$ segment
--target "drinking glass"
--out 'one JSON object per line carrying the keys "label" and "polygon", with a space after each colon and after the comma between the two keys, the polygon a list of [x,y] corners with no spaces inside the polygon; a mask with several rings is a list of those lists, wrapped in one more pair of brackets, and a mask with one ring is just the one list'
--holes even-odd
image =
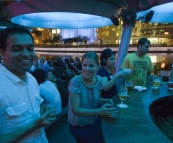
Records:
{"label": "drinking glass", "polygon": [[153,80],[153,84],[152,88],[155,89],[160,89],[161,79],[157,77],[156,76]]}
{"label": "drinking glass", "polygon": [[171,78],[169,78],[168,84],[168,88],[169,90],[173,90],[173,79]]}
{"label": "drinking glass", "polygon": [[126,81],[125,80],[125,85],[127,89],[128,93],[127,91],[127,97],[130,97],[133,86],[133,85],[132,81],[128,81],[130,80]]}
{"label": "drinking glass", "polygon": [[117,104],[117,107],[122,108],[126,108],[129,107],[125,104],[124,103],[124,102],[127,96],[127,90],[126,86],[120,86],[119,93],[119,97],[121,101],[121,103]]}

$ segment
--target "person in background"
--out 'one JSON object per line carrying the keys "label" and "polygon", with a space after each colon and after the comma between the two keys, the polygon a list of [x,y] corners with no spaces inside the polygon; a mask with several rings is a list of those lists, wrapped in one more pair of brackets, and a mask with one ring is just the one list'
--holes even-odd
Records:
{"label": "person in background", "polygon": [[127,79],[133,82],[133,86],[148,86],[150,84],[151,78],[151,73],[153,70],[153,66],[150,58],[147,54],[150,46],[150,41],[146,38],[142,38],[138,40],[137,47],[137,51],[133,53],[127,55],[124,60],[121,67],[122,69],[126,68],[130,68],[132,71],[132,73],[127,76]]}
{"label": "person in background", "polygon": [[67,56],[64,60],[64,61],[66,68],[67,72],[70,73],[71,73],[73,68],[71,64],[70,65],[70,60]]}
{"label": "person in background", "polygon": [[56,77],[62,80],[68,80],[68,73],[63,67],[63,63],[62,59],[59,59],[55,61],[53,69],[58,69],[56,70],[57,72]]}
{"label": "person in background", "polygon": [[43,69],[47,74],[49,70],[52,69],[53,62],[51,60],[47,60],[47,62],[41,67],[42,71]]}
{"label": "person in background", "polygon": [[67,82],[62,80],[58,78],[57,79],[57,74],[59,71],[58,69],[54,68],[53,70],[49,70],[48,75],[48,80],[50,80],[58,90],[60,94],[62,102],[62,107],[63,107],[67,106],[69,98],[68,88],[67,90],[68,83],[65,83]]}
{"label": "person in background", "polygon": [[0,52],[4,63],[0,67],[0,80],[1,78],[0,87],[0,143],[12,143],[17,142],[24,143],[28,142],[33,143],[46,143],[48,142],[43,128],[41,127],[49,125],[56,119],[55,109],[44,105],[42,105],[43,99],[40,97],[38,84],[34,77],[29,73],[27,72],[30,68],[34,61],[35,57],[34,44],[34,40],[31,33],[30,33],[29,29],[18,26],[10,27],[0,30]]}
{"label": "person in background", "polygon": [[35,60],[33,64],[34,70],[40,67],[40,60],[38,60],[38,56],[36,54],[35,59]]}
{"label": "person in background", "polygon": [[79,58],[77,57],[75,57],[74,62],[75,63],[70,63],[72,67],[72,71],[76,73],[76,75],[82,74],[81,73],[82,69],[82,65]]}
{"label": "person in background", "polygon": [[102,88],[103,85],[105,84],[101,77],[96,74],[99,63],[99,59],[98,55],[94,52],[88,52],[82,56],[82,74],[76,76],[71,79],[68,87],[70,95],[69,100],[69,106],[68,115],[69,129],[70,133],[74,136],[77,142],[82,143],[105,143],[105,140],[102,132],[100,116],[104,116],[109,117],[114,119],[117,114],[117,108],[114,107],[111,99],[104,99],[100,98],[100,92]]}
{"label": "person in background", "polygon": [[40,64],[38,68],[42,68],[43,65],[46,64],[46,58],[42,56],[41,58],[40,56],[39,62],[40,60]]}
{"label": "person in background", "polygon": [[61,111],[62,110],[60,93],[59,92],[52,82],[46,80],[47,78],[47,74],[44,70],[40,69],[36,69],[33,73],[33,75],[36,79],[39,85],[39,89],[41,97],[44,99],[43,103],[50,106],[54,106],[56,111],[56,114],[59,114]]}
{"label": "person in background", "polygon": [[122,71],[118,72],[114,77],[112,71],[114,70],[115,66],[116,56],[115,54],[111,49],[107,48],[108,49],[104,49],[101,53],[100,60],[101,67],[98,69],[97,74],[97,75],[101,76],[104,80],[104,81],[106,84],[110,84],[111,88],[109,90],[105,90],[104,87],[101,91],[101,97],[104,98],[110,99],[117,94],[117,90],[116,83],[117,78],[126,76],[126,74]]}

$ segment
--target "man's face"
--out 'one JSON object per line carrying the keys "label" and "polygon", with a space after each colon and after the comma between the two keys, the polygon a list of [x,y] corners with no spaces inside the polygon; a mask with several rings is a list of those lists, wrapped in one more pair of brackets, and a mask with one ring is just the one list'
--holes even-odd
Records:
{"label": "man's face", "polygon": [[26,73],[27,70],[29,70],[34,61],[35,57],[34,45],[31,37],[27,34],[23,33],[24,34],[13,34],[8,37],[6,43],[6,50],[4,51],[2,51],[2,57],[4,61],[4,65],[13,73],[17,75],[21,75]]}
{"label": "man's face", "polygon": [[75,66],[76,65],[78,65],[78,60],[76,58],[74,61]]}
{"label": "man's face", "polygon": [[139,44],[138,49],[141,54],[145,54],[148,53],[150,45],[148,42],[144,42],[146,43],[144,45],[140,45]]}

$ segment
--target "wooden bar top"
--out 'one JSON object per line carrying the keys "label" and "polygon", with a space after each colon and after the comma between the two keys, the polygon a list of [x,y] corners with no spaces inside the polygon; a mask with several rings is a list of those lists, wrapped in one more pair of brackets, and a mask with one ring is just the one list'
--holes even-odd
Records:
{"label": "wooden bar top", "polygon": [[[167,85],[161,85],[160,90],[152,89],[152,86],[149,86],[147,90],[142,92],[137,91],[133,89],[132,92],[131,96],[127,98],[125,102],[128,106],[128,108],[122,109],[118,108],[119,112],[117,117],[115,118],[117,119],[111,119],[103,117],[102,118],[103,133],[105,137],[106,141],[106,143],[172,143],[172,141],[167,138],[152,121],[149,114],[149,107],[152,102],[157,99],[161,97],[172,95],[173,95],[173,91],[169,90]],[[113,99],[115,105],[121,102],[117,94]]]}

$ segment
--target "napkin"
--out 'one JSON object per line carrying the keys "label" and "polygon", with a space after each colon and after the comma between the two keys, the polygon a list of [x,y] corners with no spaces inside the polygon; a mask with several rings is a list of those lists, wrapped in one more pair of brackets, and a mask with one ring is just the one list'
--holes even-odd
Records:
{"label": "napkin", "polygon": [[134,89],[136,89],[138,91],[142,91],[148,89],[146,87],[140,86],[135,86]]}

